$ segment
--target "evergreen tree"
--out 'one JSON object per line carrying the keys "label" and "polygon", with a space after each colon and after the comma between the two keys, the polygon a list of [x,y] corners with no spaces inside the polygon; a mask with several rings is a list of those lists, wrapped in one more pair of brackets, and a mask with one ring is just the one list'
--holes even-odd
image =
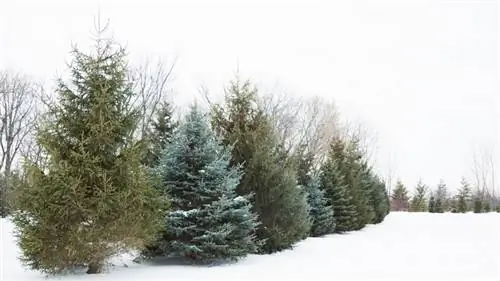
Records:
{"label": "evergreen tree", "polygon": [[314,156],[312,153],[306,151],[306,145],[300,145],[296,152],[297,166],[297,172],[298,184],[304,187],[307,193],[308,204],[310,208],[309,213],[312,222],[310,236],[317,237],[332,233],[335,227],[335,223],[332,206],[330,205],[325,197],[324,191],[320,189],[320,180],[318,175],[314,173],[312,165]]}
{"label": "evergreen tree", "polygon": [[298,151],[296,152],[297,164],[297,180],[299,185],[301,186],[305,186],[309,184],[311,180],[312,165],[313,165],[314,156],[315,155],[310,152],[306,151],[306,149],[305,145],[300,145]]}
{"label": "evergreen tree", "polygon": [[415,212],[426,212],[427,210],[427,206],[426,197],[428,190],[427,186],[423,184],[421,180],[420,180],[417,185],[415,190],[415,194],[412,198],[410,204],[410,211]]}
{"label": "evergreen tree", "polygon": [[477,195],[474,199],[474,207],[473,209],[474,213],[482,213],[483,211],[483,204],[482,199],[478,196]]}
{"label": "evergreen tree", "polygon": [[500,213],[500,205],[498,205],[495,209],[497,213]]}
{"label": "evergreen tree", "polygon": [[306,237],[310,230],[311,224],[309,216],[309,208],[305,191],[297,185],[297,173],[296,166],[279,145],[279,141],[268,117],[258,103],[257,98],[257,91],[248,81],[242,84],[237,80],[232,82],[226,93],[225,104],[212,106],[212,124],[214,129],[223,140],[225,145],[234,145],[232,152],[231,165],[243,165],[244,175],[237,189],[239,195],[255,194],[252,198],[253,210],[258,214],[261,223],[256,232],[261,245],[260,253],[269,253],[289,248],[295,243]]}
{"label": "evergreen tree", "polygon": [[372,185],[370,177],[370,170],[367,164],[363,159],[363,156],[359,150],[357,138],[352,138],[345,144],[344,161],[340,161],[343,163],[342,172],[347,180],[347,184],[356,208],[357,219],[354,228],[354,230],[362,229],[365,225],[371,222],[375,217],[373,205],[370,204],[370,192]]}
{"label": "evergreen tree", "polygon": [[89,267],[87,273],[100,273],[106,259],[124,250],[138,249],[154,235],[160,216],[159,212],[164,206],[152,187],[146,171],[140,163],[146,149],[143,143],[133,141],[132,136],[138,121],[138,112],[131,110],[129,102],[134,94],[126,77],[127,69],[124,49],[107,40],[97,39],[95,53],[86,54],[74,48],[71,69],[72,80],[69,84],[60,80],[57,87],[58,103],[50,106],[49,120],[38,133],[38,141],[49,157],[48,165],[43,167],[29,162],[25,165],[27,179],[16,191],[18,211],[14,217],[19,246],[22,251],[22,261],[31,268],[50,273],[57,273],[81,266]]}
{"label": "evergreen tree", "polygon": [[441,180],[437,187],[437,190],[435,194],[435,212],[440,213],[442,213],[449,210],[449,199],[447,187],[445,183]]}
{"label": "evergreen tree", "polygon": [[428,210],[430,213],[434,213],[438,212],[436,210],[436,200],[433,194],[430,197],[429,201]]}
{"label": "evergreen tree", "polygon": [[487,212],[491,212],[491,206],[490,202],[486,201],[487,202],[484,202],[483,208],[484,212],[489,213]]}
{"label": "evergreen tree", "polygon": [[155,119],[151,121],[151,123],[147,135],[148,140],[150,144],[148,151],[143,162],[143,163],[149,167],[152,167],[157,165],[161,154],[165,147],[169,142],[178,126],[178,122],[173,120],[173,112],[172,107],[170,103],[165,101],[160,104],[158,110],[157,108]]}
{"label": "evergreen tree", "polygon": [[469,203],[471,195],[471,190],[467,181],[463,178],[462,178],[461,182],[461,186],[459,190],[458,189],[457,200],[457,207],[456,205],[457,212],[464,213],[470,210]]}
{"label": "evergreen tree", "polygon": [[371,197],[372,205],[374,206],[375,214],[374,218],[373,223],[381,223],[384,219],[390,212],[390,202],[385,183],[377,176],[373,174],[372,179],[374,183],[374,186],[372,190]]}
{"label": "evergreen tree", "polygon": [[407,189],[402,182],[398,180],[394,189],[392,193],[391,194],[392,205],[393,205],[395,210],[397,211],[402,210],[408,210],[409,206],[409,200],[408,191]]}
{"label": "evergreen tree", "polygon": [[196,106],[192,106],[189,113],[171,143],[167,143],[159,166],[154,170],[161,182],[159,189],[167,193],[172,201],[172,211],[167,215],[165,229],[161,238],[147,248],[144,255],[149,257],[160,256],[180,256],[196,262],[211,262],[219,260],[237,259],[257,250],[253,234],[257,225],[257,218],[251,211],[251,205],[247,199],[237,195],[236,190],[242,174],[238,168],[229,166],[231,152],[220,144],[203,115]]}
{"label": "evergreen tree", "polygon": [[342,165],[340,162],[343,160],[341,155],[344,153],[344,143],[339,139],[338,139],[332,143],[327,160],[323,165],[321,169],[321,186],[333,207],[334,216],[336,223],[335,232],[339,233],[349,231],[356,229],[357,223],[357,219],[356,206],[353,201],[348,185],[342,172]]}
{"label": "evergreen tree", "polygon": [[316,237],[331,233],[333,233],[335,226],[335,221],[333,213],[333,209],[325,197],[324,191],[320,189],[320,180],[318,176],[314,175],[306,186],[306,190],[308,194],[308,203],[310,207],[310,215],[312,222],[311,232],[311,236]]}

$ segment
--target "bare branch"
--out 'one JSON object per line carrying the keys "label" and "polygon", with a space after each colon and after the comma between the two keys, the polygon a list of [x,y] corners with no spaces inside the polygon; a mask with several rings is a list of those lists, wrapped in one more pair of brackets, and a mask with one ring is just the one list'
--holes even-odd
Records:
{"label": "bare branch", "polygon": [[18,159],[16,159],[25,141],[33,132],[37,110],[36,105],[37,97],[42,91],[41,85],[25,76],[5,70],[0,73],[0,140],[1,157],[0,158],[0,170],[2,170],[8,175]]}
{"label": "bare branch", "polygon": [[333,103],[327,101],[318,97],[307,98],[290,96],[285,93],[279,94],[269,94],[261,97],[261,103],[264,109],[271,118],[278,135],[286,152],[293,153],[299,146],[303,146],[307,151],[312,153],[316,157],[314,160],[315,164],[322,162],[327,154],[331,140],[339,134],[338,112]]}
{"label": "bare branch", "polygon": [[168,67],[159,59],[153,67],[148,59],[144,64],[131,70],[129,78],[133,85],[132,86],[136,94],[134,100],[130,102],[131,106],[130,110],[138,110],[141,115],[137,134],[142,138],[146,132],[149,124],[156,110],[158,105],[161,101],[165,100],[168,94],[168,84],[172,75],[175,66],[175,62]]}

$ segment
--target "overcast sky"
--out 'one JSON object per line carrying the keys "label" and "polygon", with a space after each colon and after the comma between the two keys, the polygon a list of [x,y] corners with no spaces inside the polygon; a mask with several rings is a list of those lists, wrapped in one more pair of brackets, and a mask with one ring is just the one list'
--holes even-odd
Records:
{"label": "overcast sky", "polygon": [[185,104],[198,95],[200,86],[207,86],[212,94],[222,94],[223,87],[234,75],[237,65],[243,75],[266,87],[279,89],[298,95],[321,95],[336,102],[344,118],[361,122],[378,136],[377,166],[386,173],[390,162],[395,175],[412,187],[420,177],[431,186],[443,178],[453,190],[458,184],[462,175],[470,175],[473,147],[500,149],[498,55],[498,7],[496,1],[428,1],[424,0],[364,1],[187,1],[47,1],[0,0],[0,67],[12,68],[49,81],[64,70],[72,42],[82,46],[88,46],[95,16],[100,9],[101,18],[109,18],[115,38],[127,46],[133,63],[148,57],[160,57],[170,62],[177,58],[172,87],[176,104]]}

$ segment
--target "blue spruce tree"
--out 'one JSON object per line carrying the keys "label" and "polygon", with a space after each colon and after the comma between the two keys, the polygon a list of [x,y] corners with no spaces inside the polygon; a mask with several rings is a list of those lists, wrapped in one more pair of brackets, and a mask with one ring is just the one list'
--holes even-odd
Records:
{"label": "blue spruce tree", "polygon": [[310,215],[312,222],[312,226],[310,232],[311,236],[316,237],[322,236],[328,234],[333,233],[335,226],[335,222],[333,210],[332,206],[329,204],[328,200],[325,196],[325,191],[320,189],[320,178],[316,175],[312,175],[309,182],[305,187],[308,194],[308,203],[310,207]]}
{"label": "blue spruce tree", "polygon": [[257,226],[257,216],[251,212],[251,205],[247,198],[237,195],[235,190],[243,173],[236,167],[232,169],[229,165],[231,154],[230,150],[223,146],[215,136],[210,128],[203,115],[196,106],[192,106],[185,120],[171,140],[166,146],[158,167],[153,170],[159,181],[159,189],[165,192],[171,200],[172,210],[167,217],[162,237],[148,247],[144,253],[146,257],[164,256],[169,257],[182,257],[197,263],[208,263],[225,260],[234,260],[256,251],[255,239],[253,235]]}

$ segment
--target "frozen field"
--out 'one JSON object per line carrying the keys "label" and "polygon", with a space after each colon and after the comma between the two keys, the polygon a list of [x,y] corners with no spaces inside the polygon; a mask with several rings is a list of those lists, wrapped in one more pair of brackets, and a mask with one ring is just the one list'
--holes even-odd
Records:
{"label": "frozen field", "polygon": [[[375,280],[426,280],[500,280],[500,213],[471,214],[391,213],[382,224],[368,227],[361,231],[342,235],[333,235],[322,238],[310,238],[298,244],[295,249],[268,256],[251,256],[235,264],[209,268],[165,265],[161,266],[143,265],[132,263],[130,257],[124,256],[113,261],[115,265],[102,275],[92,275],[64,276],[56,279],[65,281],[86,279],[107,281],[112,280],[257,280],[340,280],[352,279]],[[4,218],[1,222],[1,235],[0,280],[47,280],[43,275],[23,269],[17,258],[19,253],[11,233],[12,224]]]}

